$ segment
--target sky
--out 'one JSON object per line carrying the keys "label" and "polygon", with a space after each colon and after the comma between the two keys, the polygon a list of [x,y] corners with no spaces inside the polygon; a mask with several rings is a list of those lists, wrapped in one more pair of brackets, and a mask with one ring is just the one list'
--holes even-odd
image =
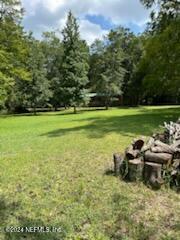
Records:
{"label": "sky", "polygon": [[62,30],[65,24],[68,12],[70,9],[78,20],[80,28],[81,37],[86,40],[91,45],[96,38],[102,39],[103,36],[107,34],[109,30],[116,27],[120,25],[126,27],[130,28],[130,30],[137,34],[143,32],[146,26],[146,22],[148,21],[149,17],[149,12],[140,2],[140,0],[22,0],[22,4],[25,10],[25,15],[23,20],[23,24],[26,31],[33,31],[35,37],[40,39],[42,35],[42,32],[49,31]]}

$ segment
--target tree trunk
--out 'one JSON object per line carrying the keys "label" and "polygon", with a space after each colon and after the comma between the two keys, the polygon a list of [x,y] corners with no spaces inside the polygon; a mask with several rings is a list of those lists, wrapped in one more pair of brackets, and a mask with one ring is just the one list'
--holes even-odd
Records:
{"label": "tree trunk", "polygon": [[128,163],[128,180],[133,181],[137,181],[142,179],[143,173],[143,168],[144,164],[140,158],[136,158],[138,159],[130,160]]}
{"label": "tree trunk", "polygon": [[121,171],[121,167],[123,163],[124,159],[124,155],[121,153],[115,153],[114,155],[113,153],[114,165],[114,171],[116,176],[120,175]]}
{"label": "tree trunk", "polygon": [[162,165],[160,164],[155,163],[151,162],[145,162],[144,169],[144,179],[146,184],[148,184],[154,188],[160,188],[163,183],[163,179],[162,181],[161,175]]}
{"label": "tree trunk", "polygon": [[108,98],[106,98],[105,103],[105,109],[108,110],[109,108],[110,99]]}
{"label": "tree trunk", "polygon": [[33,114],[36,115],[36,107],[34,105],[33,110]]}
{"label": "tree trunk", "polygon": [[170,164],[172,160],[173,157],[172,154],[166,153],[155,153],[148,150],[148,151],[145,152],[145,161],[158,163],[163,164]]}
{"label": "tree trunk", "polygon": [[74,114],[78,113],[77,112],[77,109],[75,105],[74,107]]}

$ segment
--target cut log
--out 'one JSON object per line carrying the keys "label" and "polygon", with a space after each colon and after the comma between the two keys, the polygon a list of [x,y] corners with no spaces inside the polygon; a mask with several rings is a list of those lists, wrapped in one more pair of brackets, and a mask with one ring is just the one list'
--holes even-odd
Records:
{"label": "cut log", "polygon": [[175,159],[174,158],[173,163],[172,165],[174,169],[180,168],[180,159]]}
{"label": "cut log", "polygon": [[154,142],[155,142],[154,138],[151,137],[148,141],[147,144],[144,144],[141,150],[141,152],[145,152],[149,150],[153,145],[154,147]]}
{"label": "cut log", "polygon": [[165,133],[166,138],[169,143],[173,143],[177,141],[178,140],[180,140],[180,124],[178,123],[173,122],[171,121],[168,125],[165,121],[164,123]]}
{"label": "cut log", "polygon": [[136,150],[141,150],[144,144],[144,140],[142,139],[135,139],[132,145],[133,145],[133,149]]}
{"label": "cut log", "polygon": [[176,148],[180,148],[180,140],[179,140],[175,142],[170,146],[172,147],[176,149]]}
{"label": "cut log", "polygon": [[174,159],[180,159],[180,148],[176,148],[176,150],[173,156]]}
{"label": "cut log", "polygon": [[149,185],[154,188],[160,188],[163,183],[163,178],[162,180],[161,175],[162,165],[160,164],[155,163],[151,162],[145,162],[144,169],[144,179],[145,183]]}
{"label": "cut log", "polygon": [[177,187],[179,185],[180,187],[180,181],[179,183],[180,179],[180,159],[174,159],[173,161],[171,175],[174,182],[175,184],[176,182]]}
{"label": "cut log", "polygon": [[150,151],[146,151],[145,154],[145,161],[158,163],[165,164],[170,164],[172,159],[173,155],[168,153],[154,153]]}
{"label": "cut log", "polygon": [[167,153],[173,154],[175,151],[174,147],[173,147],[158,140],[155,141],[155,146],[156,146],[162,149],[162,152]]}
{"label": "cut log", "polygon": [[150,148],[151,152],[156,153],[163,153],[164,152],[162,147],[154,146],[156,147],[152,147]]}
{"label": "cut log", "polygon": [[143,170],[144,162],[141,161],[141,158],[136,158],[138,159],[130,160],[128,163],[128,180],[133,181],[137,181],[142,179],[143,175]]}
{"label": "cut log", "polygon": [[165,142],[166,141],[165,134],[163,133],[156,133],[158,134],[153,134],[153,138],[156,140],[160,140],[161,142]]}
{"label": "cut log", "polygon": [[134,150],[132,145],[126,149],[125,153],[128,160],[130,160],[134,159],[138,157],[140,153],[140,150],[136,149],[137,150]]}
{"label": "cut log", "polygon": [[151,152],[156,153],[167,153],[172,154],[176,151],[174,150],[175,151],[170,151],[167,149],[161,146],[155,146],[150,148]]}
{"label": "cut log", "polygon": [[121,167],[123,163],[124,159],[124,154],[120,153],[115,153],[113,154],[114,166],[114,171],[116,176],[120,175],[121,171]]}

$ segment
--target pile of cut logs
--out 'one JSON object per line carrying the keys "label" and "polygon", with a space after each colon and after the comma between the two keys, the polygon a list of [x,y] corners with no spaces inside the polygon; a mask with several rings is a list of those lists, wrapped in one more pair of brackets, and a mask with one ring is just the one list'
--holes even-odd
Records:
{"label": "pile of cut logs", "polygon": [[155,134],[146,141],[142,136],[142,138],[133,140],[132,144],[126,149],[124,153],[116,153],[113,155],[114,165],[114,170],[116,175],[120,175],[131,181],[143,180],[147,184],[154,188],[160,188],[165,181],[167,176],[168,176],[170,182],[176,185],[178,189],[180,186],[180,119],[176,122],[164,123],[164,132],[162,133]]}

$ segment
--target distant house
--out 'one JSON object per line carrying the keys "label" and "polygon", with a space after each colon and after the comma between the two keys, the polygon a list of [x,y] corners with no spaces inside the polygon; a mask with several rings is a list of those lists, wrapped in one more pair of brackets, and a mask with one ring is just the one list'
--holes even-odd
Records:
{"label": "distant house", "polygon": [[[88,92],[87,97],[90,98],[89,106],[94,107],[102,107],[104,106],[105,98],[106,94],[104,93],[89,93]],[[115,95],[112,97],[111,106],[118,106],[122,105],[122,95]]]}

